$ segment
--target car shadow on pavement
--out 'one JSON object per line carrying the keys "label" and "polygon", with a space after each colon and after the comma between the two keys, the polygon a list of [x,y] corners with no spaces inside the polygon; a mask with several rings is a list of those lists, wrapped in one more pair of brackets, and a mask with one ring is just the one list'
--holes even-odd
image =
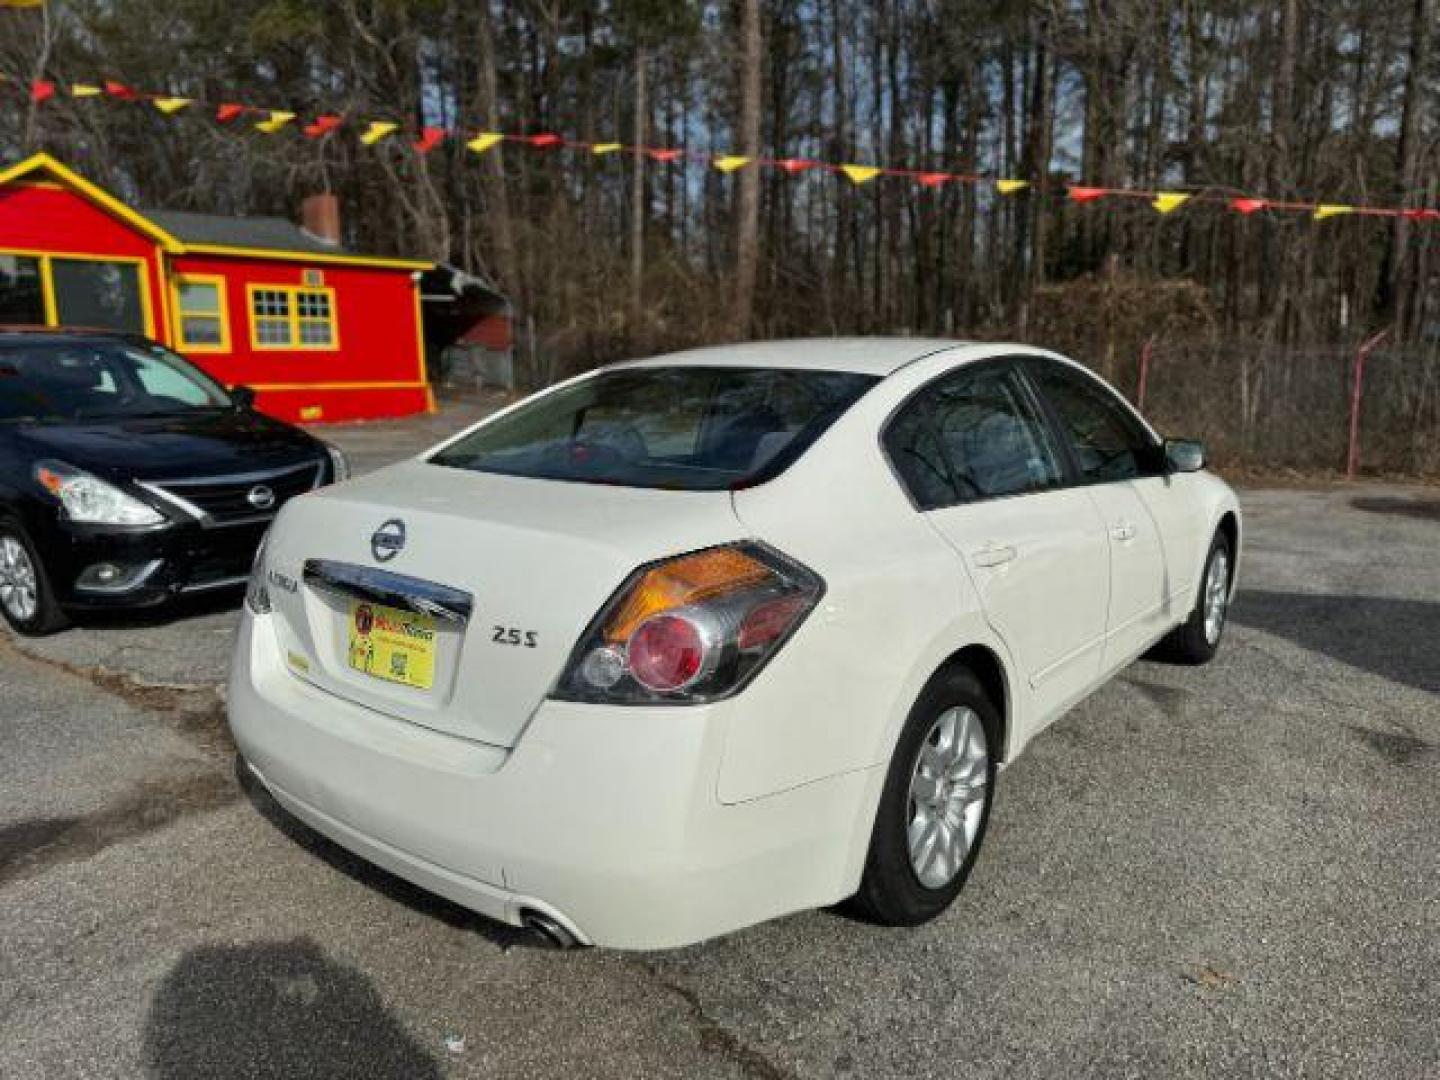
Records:
{"label": "car shadow on pavement", "polygon": [[248,770],[236,755],[236,777],[246,797],[263,818],[290,840],[337,871],[426,917],[436,919],[456,928],[471,930],[501,948],[547,948],[534,934],[483,916],[400,878],[352,853],[311,828],[286,811]]}
{"label": "car shadow on pavement", "polygon": [[245,595],[243,584],[207,593],[177,597],[164,603],[136,609],[83,609],[71,611],[69,617],[73,626],[88,628],[117,628],[126,629],[164,626],[197,617],[239,611]]}
{"label": "car shadow on pavement", "polygon": [[1440,603],[1431,601],[1352,596],[1322,595],[1241,589],[1230,615],[1236,623],[1282,637],[1308,650],[1314,651],[1391,681],[1433,693],[1440,692],[1440,656],[1434,647],[1440,640]]}
{"label": "car shadow on pavement", "polygon": [[287,941],[197,948],[185,954],[163,979],[149,1007],[144,1030],[144,1053],[151,1076],[166,1080],[209,1076],[298,1077],[401,1076],[411,1078],[441,1077],[440,1067],[388,1011],[371,982],[360,972],[331,960],[308,938]]}

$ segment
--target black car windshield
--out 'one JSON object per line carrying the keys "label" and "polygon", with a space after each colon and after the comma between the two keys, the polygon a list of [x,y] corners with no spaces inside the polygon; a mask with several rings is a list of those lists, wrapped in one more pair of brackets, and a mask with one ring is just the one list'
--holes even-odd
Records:
{"label": "black car windshield", "polygon": [[0,341],[0,421],[81,422],[232,408],[231,400],[219,385],[173,352],[153,343],[79,339],[73,341],[48,339],[43,341]]}
{"label": "black car windshield", "polygon": [[830,371],[686,366],[629,368],[602,373],[526,403],[441,450],[430,460],[435,464],[525,477],[692,491],[711,491],[751,485],[773,477],[790,464],[877,379],[868,375]]}

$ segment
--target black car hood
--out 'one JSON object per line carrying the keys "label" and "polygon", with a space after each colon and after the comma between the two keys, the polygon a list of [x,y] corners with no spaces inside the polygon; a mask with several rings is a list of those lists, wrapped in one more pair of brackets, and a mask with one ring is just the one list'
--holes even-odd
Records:
{"label": "black car hood", "polygon": [[257,413],[236,411],[209,411],[166,416],[26,426],[16,433],[37,459],[50,457],[111,479],[144,479],[183,478],[253,471],[323,457],[321,443],[301,430]]}

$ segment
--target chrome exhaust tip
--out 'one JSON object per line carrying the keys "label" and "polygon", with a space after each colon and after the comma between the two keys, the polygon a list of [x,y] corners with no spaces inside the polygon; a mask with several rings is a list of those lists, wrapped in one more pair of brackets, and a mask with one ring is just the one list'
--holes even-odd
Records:
{"label": "chrome exhaust tip", "polygon": [[521,914],[521,924],[540,938],[548,947],[560,950],[567,950],[581,947],[581,942],[574,933],[554,918],[543,913],[530,909],[525,909]]}

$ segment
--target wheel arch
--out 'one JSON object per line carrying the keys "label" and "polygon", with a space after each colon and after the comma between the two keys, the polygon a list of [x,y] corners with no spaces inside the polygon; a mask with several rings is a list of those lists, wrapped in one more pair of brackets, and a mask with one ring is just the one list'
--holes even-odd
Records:
{"label": "wheel arch", "polygon": [[997,760],[1003,763],[1009,759],[1010,736],[1013,729],[1013,694],[1009,681],[1009,675],[1001,656],[988,646],[977,642],[958,648],[942,662],[927,681],[927,685],[943,673],[959,668],[970,671],[979,682],[996,709],[1001,727],[999,742],[1001,750]]}

